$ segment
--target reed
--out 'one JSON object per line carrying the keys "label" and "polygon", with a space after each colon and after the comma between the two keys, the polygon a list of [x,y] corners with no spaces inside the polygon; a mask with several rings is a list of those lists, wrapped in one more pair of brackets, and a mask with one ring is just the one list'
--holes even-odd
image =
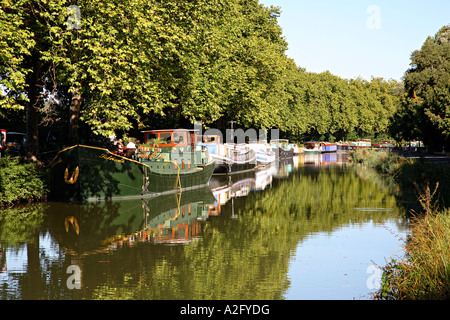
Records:
{"label": "reed", "polygon": [[412,230],[412,235],[407,241],[405,247],[405,258],[398,260],[393,260],[383,268],[382,287],[375,295],[375,299],[402,300],[431,300],[450,299],[450,209],[446,208],[439,210],[437,206],[436,194],[438,187],[438,183],[432,191],[428,185],[418,198],[424,210],[419,214],[413,212],[411,224]]}

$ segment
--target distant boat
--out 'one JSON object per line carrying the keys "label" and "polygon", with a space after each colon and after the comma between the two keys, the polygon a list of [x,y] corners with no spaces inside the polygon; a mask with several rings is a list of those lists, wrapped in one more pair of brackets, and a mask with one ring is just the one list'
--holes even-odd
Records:
{"label": "distant boat", "polygon": [[257,162],[256,157],[256,153],[246,144],[240,144],[228,143],[222,144],[220,140],[220,136],[214,135],[205,135],[203,136],[198,136],[197,144],[204,147],[208,150],[209,158],[215,161],[215,168],[214,173],[234,173],[254,169]]}
{"label": "distant boat", "polygon": [[356,142],[356,146],[359,147],[370,147],[372,146],[371,139],[358,139]]}
{"label": "distant boat", "polygon": [[355,145],[345,141],[346,142],[339,141],[341,142],[336,143],[338,152],[339,151],[347,151],[352,150],[355,146]]}
{"label": "distant boat", "polygon": [[337,145],[336,143],[322,142],[320,144],[321,152],[336,152],[337,150]]}
{"label": "distant boat", "polygon": [[316,152],[321,152],[321,149],[320,142],[314,141],[306,141],[308,142],[304,142],[304,149],[303,149],[305,153]]}
{"label": "distant boat", "polygon": [[345,142],[339,141],[341,142],[336,143],[337,147],[337,150],[342,150],[346,151],[351,150],[358,148],[367,148],[372,146],[371,140],[369,139],[359,139],[356,141],[343,141]]}
{"label": "distant boat", "polygon": [[152,134],[160,139],[159,143],[150,147],[140,146],[135,154],[136,160],[121,156],[113,153],[107,149],[83,145],[77,145],[61,150],[50,164],[50,197],[56,200],[81,201],[87,201],[117,198],[141,198],[176,192],[183,189],[191,189],[206,185],[211,177],[215,166],[214,161],[208,161],[207,151],[194,144],[195,132],[186,130],[168,130],[144,131],[146,144]]}
{"label": "distant boat", "polygon": [[286,159],[293,158],[294,153],[294,149],[287,139],[272,139],[274,140],[270,140],[270,145],[273,150],[278,153],[278,157],[281,159]]}
{"label": "distant boat", "polygon": [[381,143],[372,143],[373,148],[374,147],[381,148],[386,148],[391,149],[395,147],[395,140],[383,140],[379,142]]}
{"label": "distant boat", "polygon": [[276,158],[276,154],[268,143],[263,141],[258,141],[260,142],[250,142],[250,143],[246,145],[255,152],[256,156],[256,160],[259,165],[263,165],[266,166],[271,164],[275,162]]}
{"label": "distant boat", "polygon": [[324,152],[322,153],[331,152],[336,152],[337,150],[337,144],[335,143],[324,142],[310,141],[306,141],[308,142],[304,142],[304,152],[309,152],[307,153],[314,152]]}

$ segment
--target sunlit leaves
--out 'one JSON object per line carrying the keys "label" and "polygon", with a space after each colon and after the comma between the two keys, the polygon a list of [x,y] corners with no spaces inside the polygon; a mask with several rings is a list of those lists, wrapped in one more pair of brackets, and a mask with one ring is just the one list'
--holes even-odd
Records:
{"label": "sunlit leaves", "polygon": [[[439,133],[444,137],[450,137],[450,34],[450,26],[443,26],[434,37],[428,37],[425,41],[421,49],[413,52],[411,56],[411,68],[405,73],[405,88],[407,96],[406,104],[410,104],[420,115],[421,123],[416,121],[416,125],[422,127],[421,135],[431,141],[436,139],[435,133]],[[424,121],[432,124],[434,132],[425,131]],[[407,121],[415,121],[410,117],[403,117]],[[405,105],[405,109],[410,108]]]}

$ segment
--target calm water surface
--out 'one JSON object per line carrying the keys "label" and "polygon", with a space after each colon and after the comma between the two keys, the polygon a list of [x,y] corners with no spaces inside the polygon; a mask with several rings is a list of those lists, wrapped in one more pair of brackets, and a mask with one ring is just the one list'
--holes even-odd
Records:
{"label": "calm water surface", "polygon": [[386,261],[402,255],[403,240],[409,231],[403,218],[404,211],[383,183],[362,170],[356,170],[341,163],[346,156],[334,155],[297,156],[294,161],[256,173],[213,177],[209,188],[145,200],[111,201],[85,204],[47,203],[6,210],[0,213],[0,299],[269,299],[369,299],[379,281],[381,274],[375,265],[384,266]]}

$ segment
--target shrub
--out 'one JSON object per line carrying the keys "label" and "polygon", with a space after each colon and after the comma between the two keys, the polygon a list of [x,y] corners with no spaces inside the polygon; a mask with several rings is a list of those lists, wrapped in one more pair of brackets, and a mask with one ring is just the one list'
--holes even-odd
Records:
{"label": "shrub", "polygon": [[356,164],[360,164],[367,167],[372,168],[381,174],[386,175],[394,175],[399,167],[402,165],[405,159],[394,153],[387,150],[383,150],[369,149],[363,148],[361,149],[357,149],[350,154],[349,159],[350,162]]}
{"label": "shrub", "polygon": [[47,192],[43,177],[44,170],[39,164],[31,162],[26,162],[22,159],[16,158],[10,158],[9,156],[5,156],[0,159],[0,206],[8,206],[20,202],[27,201],[29,202],[45,198]]}

